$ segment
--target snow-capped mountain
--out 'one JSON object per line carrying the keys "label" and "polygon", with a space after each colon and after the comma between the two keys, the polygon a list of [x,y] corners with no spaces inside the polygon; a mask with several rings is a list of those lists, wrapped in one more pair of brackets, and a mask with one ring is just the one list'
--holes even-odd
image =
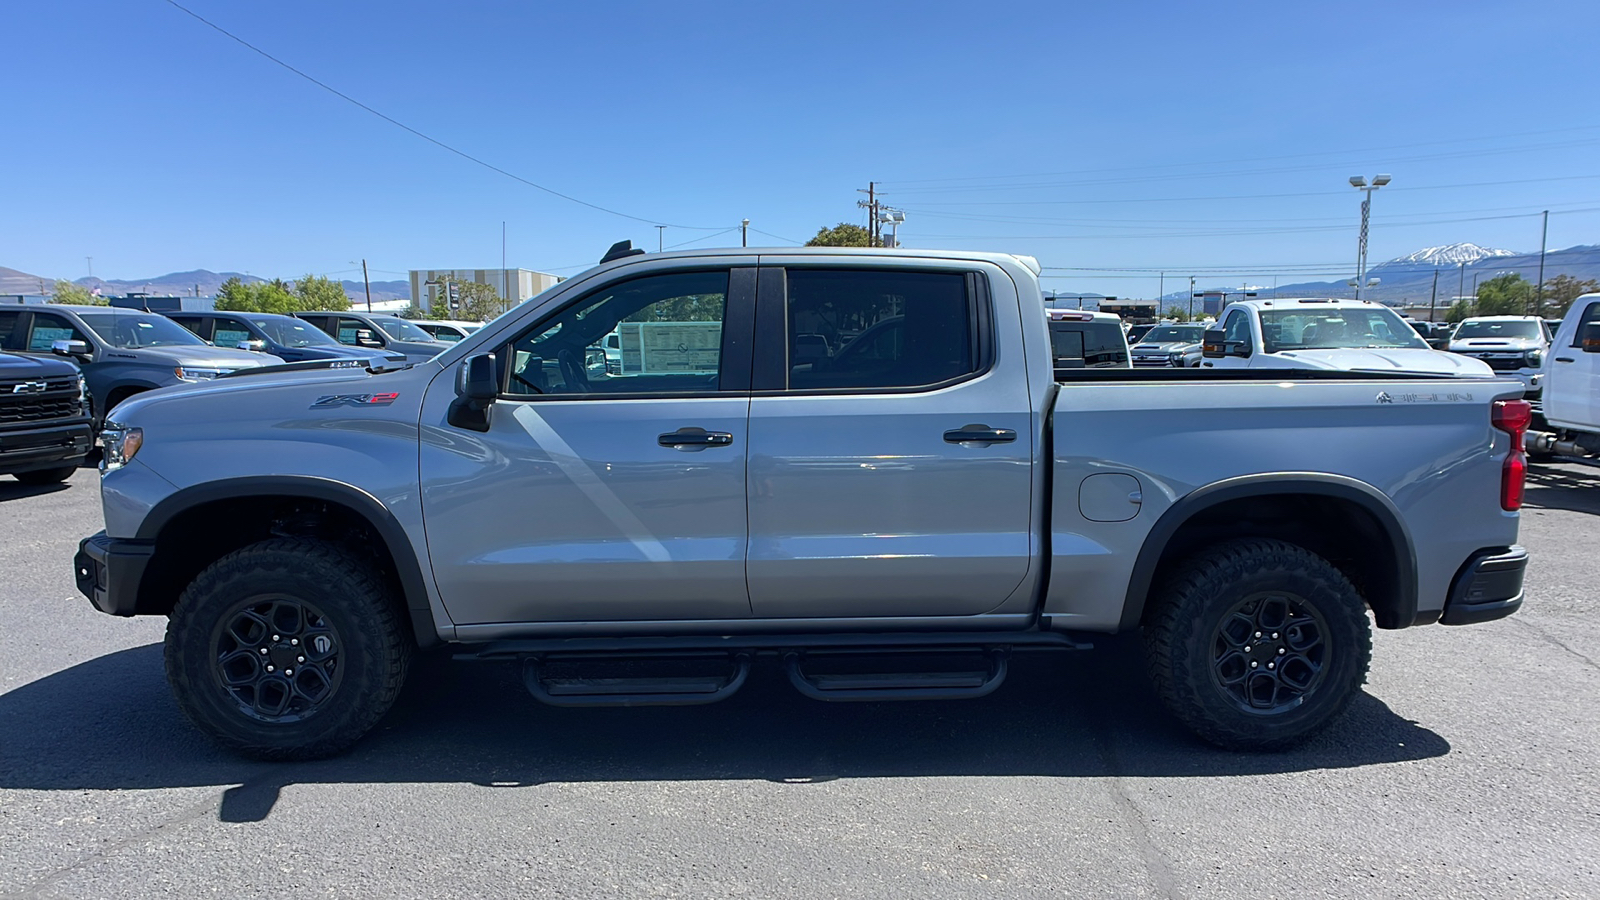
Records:
{"label": "snow-capped mountain", "polygon": [[1472,243],[1456,243],[1426,248],[1379,265],[1419,265],[1443,267],[1458,266],[1463,263],[1472,264],[1484,259],[1517,256],[1516,252],[1503,249],[1486,248]]}

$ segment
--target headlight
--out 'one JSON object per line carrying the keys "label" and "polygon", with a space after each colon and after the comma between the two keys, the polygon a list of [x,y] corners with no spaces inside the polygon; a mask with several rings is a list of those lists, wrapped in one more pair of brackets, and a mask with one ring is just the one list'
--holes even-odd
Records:
{"label": "headlight", "polygon": [[85,415],[89,414],[90,408],[90,399],[86,379],[80,373],[78,380],[80,407]]}
{"label": "headlight", "polygon": [[179,379],[192,382],[215,379],[226,370],[215,368],[191,367],[180,366],[174,369],[175,374]]}
{"label": "headlight", "polygon": [[135,457],[142,445],[143,437],[141,428],[123,425],[113,422],[107,422],[100,433],[103,451],[100,467],[102,473],[120,468]]}
{"label": "headlight", "polygon": [[1542,366],[1542,351],[1538,350],[1528,351],[1526,357],[1528,366],[1534,368],[1538,368]]}
{"label": "headlight", "polygon": [[1177,365],[1181,364],[1185,358],[1185,354],[1182,352],[1176,351],[1169,354],[1169,360],[1172,364]]}

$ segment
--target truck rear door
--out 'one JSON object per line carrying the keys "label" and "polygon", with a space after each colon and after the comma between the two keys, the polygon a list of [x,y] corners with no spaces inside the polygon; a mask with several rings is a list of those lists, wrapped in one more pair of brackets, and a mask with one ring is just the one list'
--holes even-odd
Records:
{"label": "truck rear door", "polygon": [[1570,336],[1564,328],[1557,337],[1558,342],[1549,351],[1550,361],[1547,365],[1548,377],[1543,389],[1543,402],[1546,418],[1550,421],[1582,429],[1600,428],[1600,352],[1586,352],[1583,342],[1589,324],[1600,323],[1600,301],[1580,300],[1584,310],[1578,316]]}
{"label": "truck rear door", "polygon": [[[1016,291],[1008,277],[995,266],[959,261],[873,260],[870,268],[797,257],[760,269],[749,446],[749,550],[747,573],[753,615],[772,618],[965,616],[1005,610],[1030,569],[1034,431]],[[1036,305],[1028,314],[1043,320]]]}

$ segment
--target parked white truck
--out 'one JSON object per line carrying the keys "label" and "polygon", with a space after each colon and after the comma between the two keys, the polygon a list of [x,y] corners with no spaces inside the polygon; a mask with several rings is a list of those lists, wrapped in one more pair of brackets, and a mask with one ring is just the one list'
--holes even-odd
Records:
{"label": "parked white truck", "polygon": [[1544,362],[1542,401],[1526,439],[1528,452],[1537,456],[1558,455],[1600,461],[1600,292],[1579,296],[1569,309],[1552,341]]}
{"label": "parked white truck", "polygon": [[1380,373],[1407,372],[1486,377],[1492,374],[1490,365],[1479,360],[1433,349],[1392,309],[1370,301],[1310,298],[1241,301],[1228,305],[1217,328],[1208,330],[1202,365],[1209,368],[1306,369]]}

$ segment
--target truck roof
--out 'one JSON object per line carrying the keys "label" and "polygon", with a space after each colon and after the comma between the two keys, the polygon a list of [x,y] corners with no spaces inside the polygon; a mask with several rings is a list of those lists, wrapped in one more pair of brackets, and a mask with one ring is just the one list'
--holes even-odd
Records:
{"label": "truck roof", "polygon": [[1228,304],[1228,308],[1243,307],[1257,310],[1307,307],[1314,308],[1390,308],[1383,304],[1368,300],[1325,298],[1304,298],[1289,297],[1285,298],[1260,299],[1239,301]]}

